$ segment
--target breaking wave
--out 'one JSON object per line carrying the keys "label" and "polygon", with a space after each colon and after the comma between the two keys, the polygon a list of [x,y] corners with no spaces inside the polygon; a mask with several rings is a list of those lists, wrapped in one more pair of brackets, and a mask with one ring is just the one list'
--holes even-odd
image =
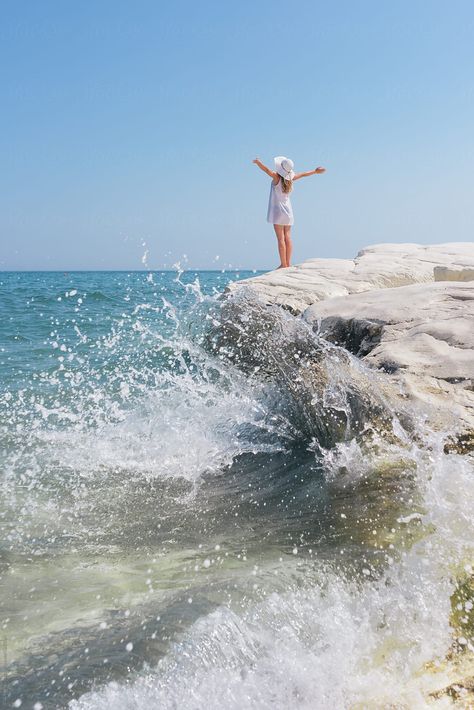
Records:
{"label": "breaking wave", "polygon": [[222,300],[216,275],[141,276],[70,276],[66,297],[56,282],[23,284],[21,294],[49,317],[35,322],[18,306],[18,329],[36,353],[30,362],[21,362],[21,341],[10,331],[15,366],[7,370],[0,405],[4,499],[2,505],[4,580],[5,633],[8,637],[7,699],[45,706],[73,708],[280,708],[425,707],[431,694],[451,680],[446,664],[450,653],[466,659],[473,649],[471,588],[474,532],[472,462],[466,457],[444,453],[442,439],[391,390],[386,380],[343,350],[317,337],[300,318],[241,296]]}

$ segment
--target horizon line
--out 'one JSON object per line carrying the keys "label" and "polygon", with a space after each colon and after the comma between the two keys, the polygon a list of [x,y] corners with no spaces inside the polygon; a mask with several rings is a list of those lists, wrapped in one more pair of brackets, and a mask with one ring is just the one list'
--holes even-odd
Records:
{"label": "horizon line", "polygon": [[189,268],[180,270],[176,269],[85,269],[0,269],[0,274],[5,273],[61,273],[65,274],[80,273],[141,273],[145,274],[154,273],[183,273],[187,272],[236,273],[243,271],[255,273],[262,271],[270,271],[273,269],[258,269],[246,267],[241,268],[221,269]]}

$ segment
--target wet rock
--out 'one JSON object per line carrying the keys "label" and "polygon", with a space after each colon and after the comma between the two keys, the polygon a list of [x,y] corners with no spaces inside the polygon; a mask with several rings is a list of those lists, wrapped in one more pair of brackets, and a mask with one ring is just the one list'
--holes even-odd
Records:
{"label": "wet rock", "polygon": [[[249,301],[251,296],[263,306],[276,304],[296,314],[303,314],[303,320],[326,341],[344,348],[371,368],[385,374],[388,384],[422,417],[428,416],[428,424],[438,430],[448,432],[445,447],[446,452],[466,453],[473,450],[474,438],[474,281],[470,280],[474,267],[474,243],[455,243],[430,246],[411,244],[383,244],[362,249],[354,260],[312,259],[292,268],[278,270],[233,286],[231,290],[236,294],[246,293]],[[254,321],[253,328],[258,330],[258,322]]]}
{"label": "wet rock", "polygon": [[303,317],[317,332],[330,342],[338,343],[359,357],[369,366],[385,372],[392,381],[398,382],[401,389],[414,404],[419,403],[432,413],[431,418],[436,427],[453,432],[445,449],[464,453],[472,448],[474,433],[474,283],[433,282],[346,296],[317,303],[306,310]]}
{"label": "wet rock", "polygon": [[[259,378],[268,378],[278,386],[285,401],[285,406],[298,426],[300,432],[326,446],[358,436],[370,441],[371,432],[383,432],[387,440],[393,433],[393,416],[412,429],[406,403],[397,398],[397,393],[380,373],[368,371],[351,354],[322,338],[315,337],[311,327],[301,318],[296,318],[277,306],[264,305],[259,299],[247,297],[244,290],[223,302],[217,327],[209,333],[207,346],[220,357],[224,357],[250,375],[258,372]],[[392,406],[396,399],[396,410]]]}
{"label": "wet rock", "polygon": [[325,301],[312,306],[305,311],[304,319],[319,331],[321,335],[332,342],[336,341],[373,366],[391,371],[403,369],[417,375],[427,375],[448,381],[472,380],[474,376],[474,283],[431,283],[369,292]]}
{"label": "wet rock", "polygon": [[434,699],[439,699],[446,696],[455,701],[464,700],[470,704],[463,706],[471,708],[474,707],[470,703],[474,703],[474,675],[473,677],[462,679],[450,685],[443,689],[430,694],[430,697]]}

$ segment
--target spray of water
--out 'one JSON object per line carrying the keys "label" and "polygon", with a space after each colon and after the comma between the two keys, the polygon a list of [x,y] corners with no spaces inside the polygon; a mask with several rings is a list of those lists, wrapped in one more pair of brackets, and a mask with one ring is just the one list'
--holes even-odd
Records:
{"label": "spray of water", "polygon": [[[4,394],[0,407],[4,417],[7,552],[27,581],[32,569],[24,562],[31,553],[44,563],[45,579],[59,559],[66,567],[72,550],[81,549],[90,576],[74,571],[74,584],[88,584],[102,598],[82,611],[80,636],[95,650],[94,664],[77,644],[73,621],[63,615],[50,632],[51,658],[57,658],[60,644],[69,659],[61,699],[75,710],[142,707],[279,708],[427,707],[429,695],[451,679],[445,668],[447,654],[474,651],[467,597],[463,598],[458,627],[453,622],[452,597],[471,572],[474,533],[472,464],[467,458],[443,452],[442,437],[431,432],[417,413],[406,411],[384,380],[339,348],[324,342],[292,315],[254,303],[220,302],[217,295],[206,295],[198,278],[186,283],[179,271],[172,285],[182,295],[178,307],[168,291],[136,303],[113,320],[108,331],[95,338],[83,322],[75,323],[67,338],[55,327],[48,341],[53,364],[37,375],[41,386],[32,399],[27,387]],[[125,569],[136,581],[120,589]],[[101,687],[88,691],[91,671]],[[50,668],[64,669],[64,662],[50,660]],[[56,570],[64,595],[71,592]],[[29,697],[44,698],[42,685]],[[85,300],[102,299],[102,295],[78,295]],[[18,658],[24,642],[18,630]]]}

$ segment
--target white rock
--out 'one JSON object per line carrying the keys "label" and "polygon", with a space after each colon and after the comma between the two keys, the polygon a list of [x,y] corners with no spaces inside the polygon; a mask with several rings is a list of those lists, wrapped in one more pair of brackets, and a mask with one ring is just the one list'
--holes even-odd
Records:
{"label": "white rock", "polygon": [[308,308],[304,314],[305,320],[315,325],[320,322],[321,333],[332,340],[346,336],[346,343],[355,354],[361,354],[355,346],[363,336],[365,328],[372,334],[372,347],[369,352],[364,351],[371,346],[366,344],[362,353],[365,361],[377,367],[392,371],[402,369],[421,375],[427,375],[448,380],[455,378],[474,378],[474,283],[447,283],[441,282],[368,292],[320,302]]}
{"label": "white rock", "polygon": [[474,281],[474,268],[447,266],[436,266],[434,269],[434,281]]}
{"label": "white rock", "polygon": [[391,379],[399,382],[405,394],[432,410],[431,423],[440,428],[454,428],[457,433],[474,430],[474,283],[461,283],[437,282],[369,292],[329,300],[315,304],[306,310],[303,317],[326,338],[346,347],[370,366],[386,371]]}
{"label": "white rock", "polygon": [[354,260],[313,259],[291,268],[278,270],[233,286],[230,290],[246,289],[265,303],[281,305],[299,314],[327,339],[340,345],[358,356],[369,366],[386,372],[388,379],[404,397],[431,413],[430,424],[474,441],[474,264],[474,243],[455,243],[429,246],[410,244],[383,244],[362,249]]}
{"label": "white rock", "polygon": [[277,303],[297,313],[301,313],[308,305],[326,299],[383,288],[392,288],[417,283],[434,281],[434,268],[441,266],[451,269],[450,273],[457,271],[465,273],[474,268],[474,243],[462,242],[436,245],[400,244],[381,244],[367,247],[361,250],[354,259],[309,259],[301,264],[285,269],[279,269],[230,286],[230,291],[242,288],[243,284],[254,291],[267,303]]}

